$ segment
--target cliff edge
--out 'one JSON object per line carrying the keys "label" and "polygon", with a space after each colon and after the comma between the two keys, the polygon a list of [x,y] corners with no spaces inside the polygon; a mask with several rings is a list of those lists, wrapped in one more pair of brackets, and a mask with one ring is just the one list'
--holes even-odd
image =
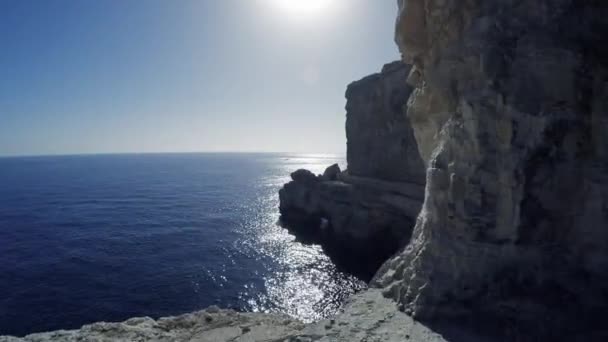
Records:
{"label": "cliff edge", "polygon": [[608,126],[608,96],[607,2],[597,1],[549,0],[527,1],[501,1],[409,0],[400,2],[396,38],[405,62],[414,64],[407,81],[415,87],[405,113],[411,122],[421,155],[428,167],[425,200],[409,245],[384,265],[373,280],[373,285],[384,289],[385,295],[399,302],[403,310],[421,320],[475,315],[477,324],[487,324],[503,335],[516,339],[560,340],[569,338],[604,339],[608,337],[603,319],[608,311],[608,140],[605,133]]}

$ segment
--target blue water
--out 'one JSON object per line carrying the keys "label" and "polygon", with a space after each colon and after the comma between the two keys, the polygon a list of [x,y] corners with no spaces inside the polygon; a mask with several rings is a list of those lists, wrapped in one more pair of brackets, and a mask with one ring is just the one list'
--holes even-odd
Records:
{"label": "blue water", "polygon": [[319,173],[333,162],[345,163],[342,158],[335,156],[272,154],[149,154],[145,155],[112,155],[0,158],[0,334],[20,335],[41,331],[76,328],[84,324],[97,321],[119,321],[135,316],[165,316],[188,312],[214,305],[246,311],[284,312],[307,322],[335,313],[344,298],[363,287],[363,282],[339,270],[318,246],[302,244],[278,225],[278,190],[288,179],[291,171],[304,167]]}

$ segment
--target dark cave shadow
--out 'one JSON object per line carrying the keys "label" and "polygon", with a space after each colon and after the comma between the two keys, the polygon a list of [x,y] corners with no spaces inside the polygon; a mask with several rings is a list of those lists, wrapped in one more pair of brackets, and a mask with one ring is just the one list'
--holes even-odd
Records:
{"label": "dark cave shadow", "polygon": [[[328,233],[330,229],[322,226],[325,225],[319,221],[311,220],[287,221],[282,217],[278,220],[277,224],[288,231],[291,235],[295,236],[296,241],[305,245],[320,245],[324,254],[327,255],[339,271],[352,275],[365,282],[369,283],[377,271],[388,257],[376,255],[375,253],[369,253],[361,252],[361,249],[351,245],[347,242],[337,240]],[[373,245],[374,241],[370,241],[368,245]]]}

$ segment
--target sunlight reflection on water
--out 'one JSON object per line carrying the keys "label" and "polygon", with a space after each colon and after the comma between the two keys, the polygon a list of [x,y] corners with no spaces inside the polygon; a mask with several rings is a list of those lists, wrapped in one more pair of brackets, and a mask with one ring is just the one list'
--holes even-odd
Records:
{"label": "sunlight reflection on water", "polygon": [[[253,239],[244,239],[237,242],[242,250],[248,250],[253,254],[260,254],[262,258],[270,260],[268,264],[271,271],[264,278],[264,290],[250,289],[241,293],[241,298],[246,301],[250,310],[256,312],[283,312],[306,322],[322,319],[335,313],[341,304],[347,297],[366,286],[364,282],[354,277],[341,272],[324,253],[320,246],[302,244],[277,224],[279,218],[278,207],[279,202],[277,189],[290,180],[289,174],[299,168],[306,168],[317,174],[321,174],[328,165],[338,162],[343,166],[344,161],[331,155],[299,155],[293,158],[284,158],[282,174],[263,179],[260,185],[260,193],[265,193],[247,208],[252,211],[251,220],[242,228],[250,233]],[[261,189],[273,189],[269,193]],[[253,297],[249,294],[258,292]]]}
{"label": "sunlight reflection on water", "polygon": [[160,317],[177,315],[202,309],[212,305],[246,311],[283,312],[305,321],[315,320],[333,314],[346,297],[365,286],[363,282],[340,271],[318,246],[302,244],[278,224],[278,189],[290,179],[290,173],[300,168],[306,168],[318,174],[337,161],[344,167],[344,158],[330,155],[272,154],[195,154],[111,155],[16,158],[0,159],[0,246],[9,246],[0,250],[0,274],[12,275],[0,283],[0,289],[4,296],[0,303],[0,334],[24,335],[29,333],[61,329],[72,329],[97,321],[121,321],[136,316]]}

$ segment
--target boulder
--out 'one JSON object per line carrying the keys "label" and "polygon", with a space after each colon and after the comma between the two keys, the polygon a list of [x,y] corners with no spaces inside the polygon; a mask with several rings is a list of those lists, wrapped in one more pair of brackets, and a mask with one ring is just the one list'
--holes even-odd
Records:
{"label": "boulder", "polygon": [[[84,326],[79,330],[59,331],[33,334],[20,338],[0,335],[0,342],[36,342],[113,341],[127,342],[136,341],[173,342],[251,342],[286,341],[293,342],[304,341],[311,342],[344,341],[355,342],[374,341],[400,342],[409,340],[420,342],[447,342],[448,340],[428,326],[420,324],[405,314],[398,311],[394,302],[384,298],[377,290],[371,290],[355,295],[349,299],[340,315],[309,324],[305,324],[281,314],[256,313],[240,313],[230,310],[223,310],[213,307],[198,312],[171,317],[163,317],[156,320],[148,317],[134,318],[118,323],[108,323],[102,322]],[[482,341],[473,335],[463,332],[459,337],[472,342]]]}
{"label": "boulder", "polygon": [[328,167],[327,167],[323,174],[323,180],[331,181],[335,181],[339,179],[338,178],[341,172],[341,170],[338,164],[334,164]]}
{"label": "boulder", "polygon": [[308,170],[304,169],[299,169],[292,173],[291,176],[292,180],[296,182],[307,183],[313,183],[317,181],[318,181],[318,177],[315,174]]}

